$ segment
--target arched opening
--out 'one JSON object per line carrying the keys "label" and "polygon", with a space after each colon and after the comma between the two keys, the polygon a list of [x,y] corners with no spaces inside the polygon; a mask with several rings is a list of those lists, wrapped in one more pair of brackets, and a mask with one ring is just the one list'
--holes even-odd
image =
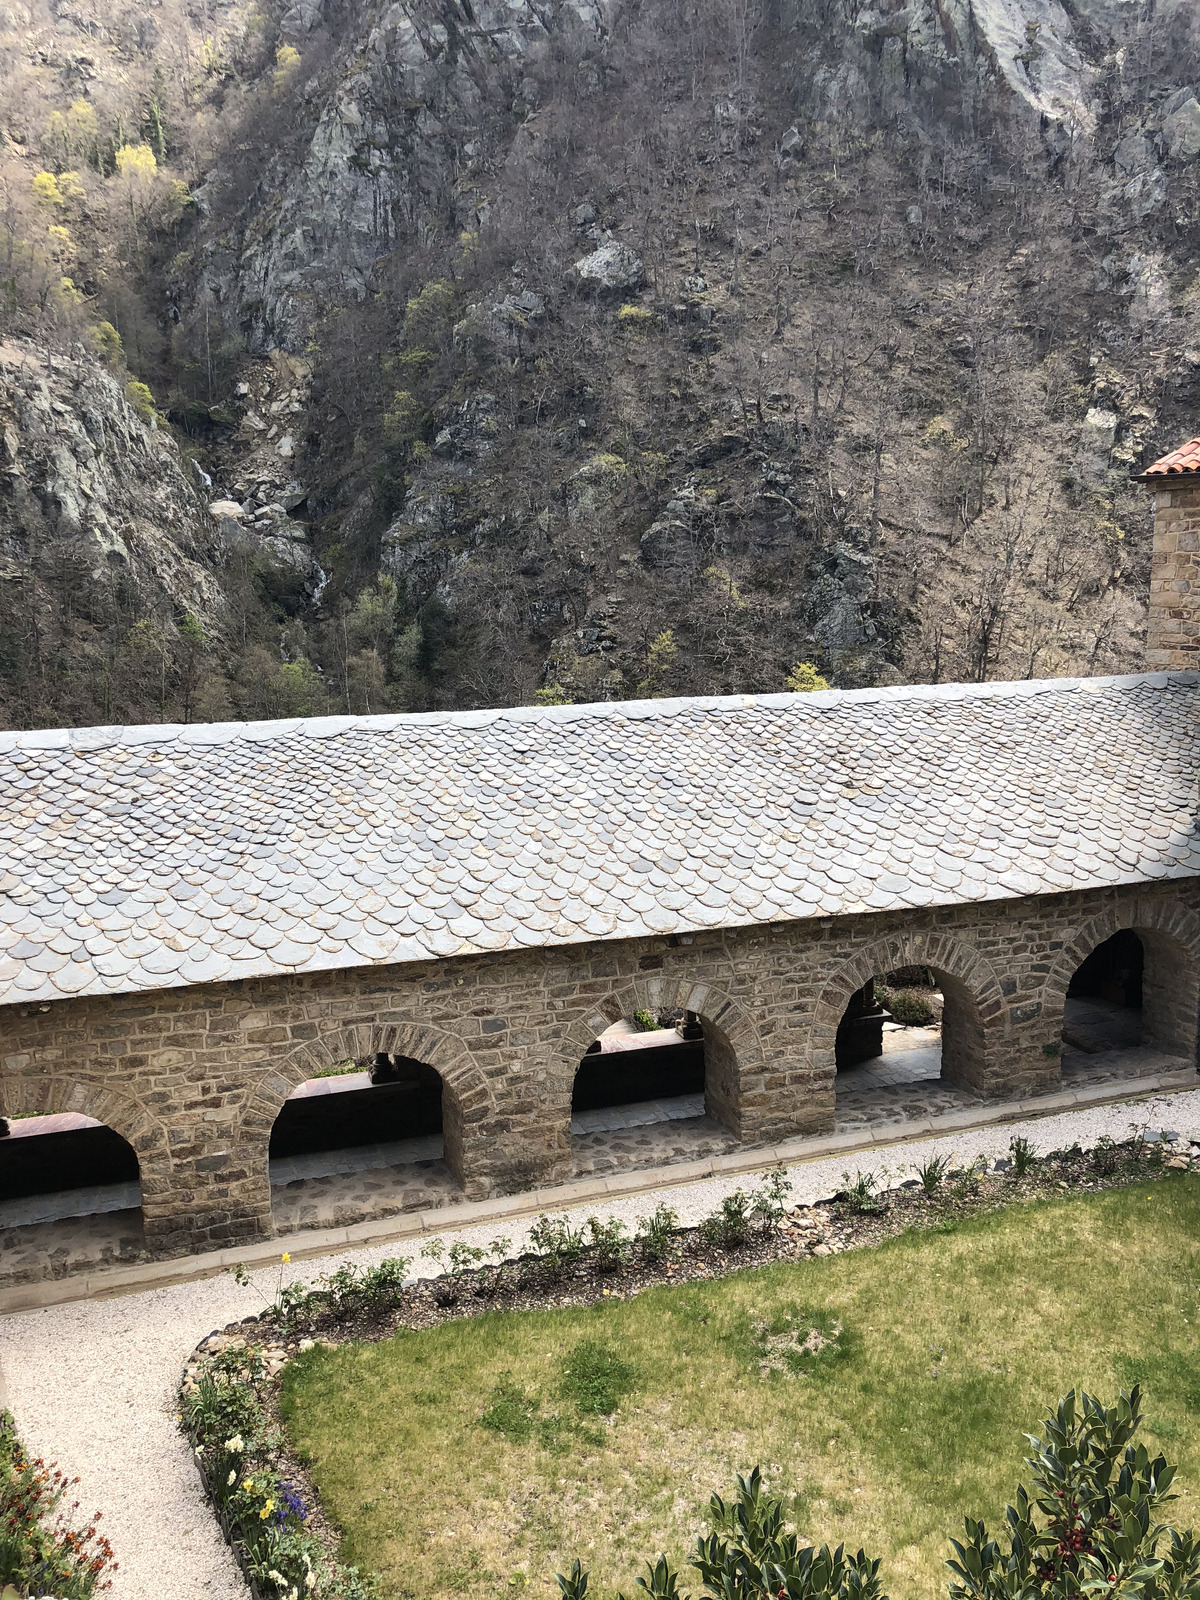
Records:
{"label": "arched opening", "polygon": [[137,1152],[121,1135],[99,1120],[79,1113],[29,1114],[11,1112],[0,1119],[0,1282],[60,1273],[138,1256],[144,1248],[141,1179]]}
{"label": "arched opening", "polygon": [[980,1081],[984,1043],[982,1026],[974,996],[961,979],[942,969],[922,964],[876,973],[848,998],[835,1038],[836,1092],[839,1121],[858,1111],[865,1115],[888,1110],[896,1101],[909,1110],[920,1109],[907,1101],[924,1094],[931,1110],[940,1106],[947,1090],[960,1094]]}
{"label": "arched opening", "polygon": [[1143,989],[1147,954],[1141,938],[1133,929],[1122,929],[1095,947],[1074,972],[1064,998],[1062,1035],[1064,1066],[1076,1063],[1079,1058],[1138,1048],[1143,1044]]}
{"label": "arched opening", "polygon": [[276,1230],[333,1226],[443,1203],[458,1194],[458,1180],[447,1159],[447,1130],[454,1127],[454,1105],[439,1073],[426,1063],[405,1056],[379,1053],[362,1061],[347,1060],[322,1075],[299,1084],[284,1103],[273,1124],[269,1144],[269,1171]]}
{"label": "arched opening", "polygon": [[653,1011],[639,1010],[612,1023],[589,1045],[574,1074],[571,1102],[571,1130],[577,1172],[595,1172],[618,1166],[650,1165],[726,1147],[733,1142],[729,1127],[736,1069],[732,1052],[723,1035],[697,1014],[676,1006]]}

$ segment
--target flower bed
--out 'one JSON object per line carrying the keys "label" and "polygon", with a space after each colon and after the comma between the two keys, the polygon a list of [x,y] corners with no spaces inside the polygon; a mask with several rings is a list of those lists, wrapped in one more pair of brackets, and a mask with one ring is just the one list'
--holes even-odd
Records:
{"label": "flower bed", "polygon": [[834,1253],[873,1244],[910,1229],[949,1232],[970,1215],[1040,1196],[1093,1191],[1194,1169],[1200,1153],[1172,1136],[1147,1136],[1142,1129],[1121,1145],[1105,1140],[1093,1151],[1069,1150],[1038,1157],[1025,1139],[1016,1138],[1001,1161],[956,1168],[946,1161],[930,1161],[899,1182],[885,1169],[845,1175],[838,1196],[810,1207],[788,1208],[785,1174],[773,1172],[756,1191],[736,1191],[697,1228],[681,1229],[670,1209],[662,1205],[630,1234],[621,1223],[594,1218],[578,1229],[565,1217],[540,1217],[530,1230],[531,1250],[516,1258],[505,1238],[486,1248],[434,1240],[422,1252],[444,1268],[436,1279],[414,1280],[404,1259],[364,1268],[346,1264],[311,1287],[280,1280],[271,1306],[203,1342],[185,1369],[181,1407],[211,1497],[260,1600],[369,1595],[370,1581],[337,1566],[337,1531],[330,1527],[275,1415],[275,1382],[290,1355],[320,1340],[329,1344],[386,1338],[399,1327],[417,1329],[490,1310],[590,1304],[604,1297],[629,1298],[652,1286],[719,1277],[735,1269]]}
{"label": "flower bed", "polygon": [[371,1589],[354,1570],[338,1563],[331,1536],[284,1470],[284,1446],[268,1400],[269,1387],[281,1363],[246,1340],[217,1333],[205,1340],[192,1357],[181,1397],[181,1425],[191,1441],[204,1487],[255,1600],[369,1600]]}
{"label": "flower bed", "polygon": [[78,1478],[69,1479],[54,1464],[26,1455],[10,1414],[0,1410],[0,1584],[4,1597],[55,1596],[59,1600],[89,1600],[110,1587],[110,1575],[118,1569],[110,1544],[99,1528],[101,1512],[82,1524],[78,1518],[79,1502],[70,1498]]}

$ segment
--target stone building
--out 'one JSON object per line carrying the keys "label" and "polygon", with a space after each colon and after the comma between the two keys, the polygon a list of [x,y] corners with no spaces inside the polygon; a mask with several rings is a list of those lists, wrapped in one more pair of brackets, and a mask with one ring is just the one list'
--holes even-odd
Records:
{"label": "stone building", "polygon": [[1196,674],[1200,439],[1144,474],[1158,496],[1149,646],[1157,672],[1134,676],[174,727],[99,728],[0,734],[0,1109],[13,1129],[0,1143],[0,1246],[45,1241],[47,1272],[66,1269],[45,1229],[81,1212],[54,1162],[81,1160],[92,1208],[138,1215],[138,1251],[211,1249],[307,1223],[511,1192],[618,1165],[829,1132],[853,1067],[839,1068],[839,1028],[873,1009],[870,983],[898,972],[927,974],[944,1010],[930,1070],[934,1089],[969,1101],[1035,1095],[1062,1082],[1064,1029],[1108,1071],[1195,1070],[1200,999],[1200,674]]}

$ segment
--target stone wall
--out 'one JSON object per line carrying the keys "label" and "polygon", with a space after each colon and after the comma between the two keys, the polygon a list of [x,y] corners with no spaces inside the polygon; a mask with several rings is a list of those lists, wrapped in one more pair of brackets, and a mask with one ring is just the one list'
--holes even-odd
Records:
{"label": "stone wall", "polygon": [[1146,666],[1150,671],[1200,668],[1200,483],[1173,481],[1168,489],[1155,487],[1154,534],[1150,586]]}
{"label": "stone wall", "polygon": [[383,1051],[428,1061],[443,1077],[446,1157],[468,1198],[513,1191],[570,1176],[570,1089],[580,1057],[605,1026],[637,1010],[679,1006],[701,1015],[705,1025],[709,1111],[746,1143],[829,1130],[834,1114],[834,1036],[848,998],[867,978],[905,965],[926,964],[940,974],[946,996],[946,1074],[986,1095],[1005,1097],[1054,1087],[1064,995],[1072,974],[1090,951],[1122,926],[1140,931],[1146,951],[1145,1018],[1148,1038],[1194,1063],[1200,1005],[1200,879],[1152,885],[922,911],[831,918],[758,928],[520,952],[5,1009],[0,1015],[0,1112],[77,1110],[99,1118],[129,1140],[140,1157],[146,1240],[159,1251],[213,1247],[272,1232],[267,1153],[271,1125],[292,1088],[323,1068]]}

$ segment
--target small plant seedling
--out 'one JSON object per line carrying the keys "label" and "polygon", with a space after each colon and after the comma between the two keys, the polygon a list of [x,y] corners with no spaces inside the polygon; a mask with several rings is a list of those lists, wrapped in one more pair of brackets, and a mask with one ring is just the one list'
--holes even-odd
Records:
{"label": "small plant seedling", "polygon": [[854,1210],[863,1214],[876,1214],[886,1209],[886,1198],[878,1192],[876,1175],[873,1171],[859,1172],[852,1180],[850,1172],[842,1172],[842,1187],[835,1197],[844,1201]]}
{"label": "small plant seedling", "polygon": [[1009,1150],[1013,1165],[1013,1177],[1018,1180],[1024,1177],[1030,1170],[1036,1159],[1036,1149],[1030,1140],[1022,1135],[1016,1135],[1010,1142]]}
{"label": "small plant seedling", "polygon": [[925,1193],[930,1196],[937,1190],[949,1171],[952,1157],[947,1155],[934,1155],[916,1167],[917,1176]]}

